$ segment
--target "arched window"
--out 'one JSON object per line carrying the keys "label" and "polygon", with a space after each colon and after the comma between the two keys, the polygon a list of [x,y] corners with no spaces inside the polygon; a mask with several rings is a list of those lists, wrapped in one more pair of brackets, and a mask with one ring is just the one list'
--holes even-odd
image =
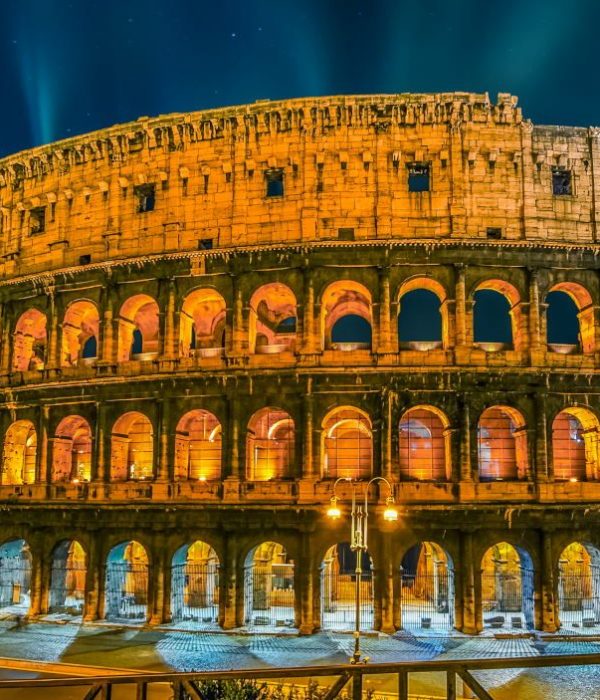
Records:
{"label": "arched window", "polygon": [[575,481],[596,480],[600,478],[598,446],[600,424],[596,416],[590,411],[582,407],[570,407],[560,412],[555,418],[552,425],[552,447],[554,474],[555,479],[561,481]]}
{"label": "arched window", "polygon": [[281,544],[274,542],[264,542],[251,550],[246,559],[245,566],[245,622],[248,627],[272,627],[278,629],[282,627],[295,627],[295,618],[294,563]]}
{"label": "arched window", "polygon": [[280,282],[273,282],[262,286],[254,292],[250,300],[249,335],[249,343],[250,351],[260,354],[274,354],[286,351],[293,351],[295,346],[296,310],[296,299],[290,288]]}
{"label": "arched window", "polygon": [[371,293],[361,284],[347,280],[331,283],[323,293],[321,307],[321,318],[323,331],[324,345],[326,349],[348,350],[371,349],[372,306]]}
{"label": "arched window", "polygon": [[554,285],[545,298],[546,307],[546,323],[547,341],[549,350],[562,354],[567,354],[575,352],[593,353],[595,348],[595,331],[594,310],[591,296],[587,290],[579,284],[566,282]]}
{"label": "arched window", "polygon": [[49,603],[49,612],[69,615],[73,617],[80,617],[83,612],[85,593],[86,565],[85,553],[80,543],[75,540],[66,540],[59,543],[55,548],[52,554],[52,561]]}
{"label": "arched window", "polygon": [[519,350],[521,346],[520,327],[520,300],[517,290],[510,284],[501,280],[488,280],[478,285],[473,296],[473,330],[474,342],[483,349],[490,352],[515,348]]}
{"label": "arched window", "polygon": [[253,481],[262,481],[294,477],[294,466],[295,429],[293,420],[288,413],[280,409],[272,407],[267,407],[256,412],[249,421],[246,444],[247,478]]}
{"label": "arched window", "polygon": [[71,480],[76,483],[89,481],[91,477],[91,452],[92,438],[90,424],[80,416],[72,415],[64,418],[58,425],[53,442],[52,455],[52,482],[58,482]]}
{"label": "arched window", "polygon": [[99,332],[99,317],[96,305],[89,301],[81,300],[68,305],[65,315],[62,330],[62,341],[61,364],[66,367],[79,365],[81,360],[87,365],[96,359],[97,349],[97,340]]}
{"label": "arched window", "polygon": [[193,291],[186,296],[180,316],[180,357],[187,357],[193,355],[201,357],[212,357],[222,355],[225,344],[226,303],[222,296],[215,290],[211,288],[201,288]]}
{"label": "arched window", "polygon": [[25,615],[29,613],[31,600],[31,580],[32,558],[30,548],[27,542],[22,539],[16,539],[4,543],[0,547],[0,608],[4,614]]}
{"label": "arched window", "polygon": [[9,427],[6,433],[4,442],[2,468],[1,472],[2,484],[14,485],[35,483],[36,470],[37,434],[32,422],[28,420],[18,420]]}
{"label": "arched window", "polygon": [[171,615],[172,621],[177,623],[193,621],[195,629],[213,629],[218,626],[219,608],[219,559],[214,549],[206,543],[199,540],[189,545],[184,545],[177,550],[172,559],[171,572]]}
{"label": "arched window", "polygon": [[528,465],[527,447],[525,423],[520,413],[515,409],[504,406],[495,406],[487,409],[481,414],[477,429],[479,474],[480,480],[484,481],[521,479],[526,477]]}
{"label": "arched window", "polygon": [[153,443],[154,439],[152,424],[146,416],[138,412],[132,411],[121,416],[116,422],[113,427],[111,439],[111,480],[118,481],[152,479],[154,474],[153,457]]}
{"label": "arched window", "polygon": [[340,407],[329,413],[323,421],[323,477],[336,479],[342,477],[354,479],[369,479],[372,474],[372,432],[371,423],[367,415],[358,409],[351,407]]}
{"label": "arched window", "polygon": [[221,456],[222,430],[220,422],[212,413],[201,409],[195,409],[185,414],[179,421],[176,428],[175,461],[175,474],[177,479],[189,479],[203,481],[219,480],[221,476]]}
{"label": "arched window", "polygon": [[37,309],[29,309],[18,318],[15,328],[13,347],[12,367],[14,371],[20,371],[39,370],[44,368],[46,360],[46,344],[47,340],[46,329],[46,316]]}
{"label": "arched window", "polygon": [[148,587],[148,557],[145,549],[138,541],[128,541],[115,546],[109,552],[106,563],[105,592],[104,610],[105,609],[105,620],[121,622],[126,621],[130,623],[133,621],[142,622],[147,619]]}
{"label": "arched window", "polygon": [[577,634],[597,634],[600,625],[597,612],[600,608],[600,550],[595,546],[586,542],[573,542],[564,549],[559,559],[559,583],[558,588],[559,616],[561,629],[572,630]]}
{"label": "arched window", "polygon": [[448,434],[446,430],[449,424],[446,418],[439,410],[424,406],[411,409],[404,414],[400,422],[399,435],[400,475],[403,480],[424,480],[443,481],[449,478],[448,468],[449,462],[449,445],[447,445]]}
{"label": "arched window", "polygon": [[118,362],[125,362],[129,360],[147,360],[157,356],[159,347],[159,310],[157,302],[149,296],[144,294],[139,294],[127,299],[121,308],[119,316],[118,333]]}
{"label": "arched window", "polygon": [[443,287],[436,281],[429,278],[414,278],[404,283],[401,288],[399,298],[398,336],[401,349],[407,349],[425,351],[440,348],[446,344],[447,326],[447,311],[441,304],[446,298],[446,293]]}

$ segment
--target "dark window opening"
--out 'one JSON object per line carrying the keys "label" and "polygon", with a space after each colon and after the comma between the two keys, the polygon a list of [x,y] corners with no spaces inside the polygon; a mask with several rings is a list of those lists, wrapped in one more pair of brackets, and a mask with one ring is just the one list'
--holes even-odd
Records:
{"label": "dark window opening", "polygon": [[276,329],[276,333],[294,333],[296,330],[296,317],[291,316],[284,319],[277,325]]}
{"label": "dark window opening", "polygon": [[41,233],[45,231],[46,216],[45,207],[38,207],[30,210],[30,230],[31,234],[36,234]]}
{"label": "dark window opening", "polygon": [[474,295],[473,321],[474,327],[474,342],[513,344],[509,302],[504,295],[494,290],[478,290]]}
{"label": "dark window opening", "polygon": [[182,194],[183,196],[187,196],[188,192],[188,178],[183,178],[182,181]]}
{"label": "dark window opening", "polygon": [[280,197],[284,195],[283,169],[272,169],[265,172],[266,184],[266,197]]}
{"label": "dark window opening", "polygon": [[552,191],[554,196],[572,195],[572,171],[561,168],[552,168]]}
{"label": "dark window opening", "polygon": [[579,310],[572,298],[566,293],[562,291],[550,292],[546,297],[547,311],[547,342],[550,344],[579,345],[580,341],[579,332],[580,328],[578,316]]}
{"label": "dark window opening", "polygon": [[143,337],[141,332],[138,328],[133,331],[131,353],[133,355],[141,354],[143,351]]}
{"label": "dark window opening", "polygon": [[203,178],[204,182],[204,186],[203,190],[204,194],[207,194],[208,192],[209,180],[209,175],[204,175]]}
{"label": "dark window opening", "polygon": [[97,340],[95,336],[90,336],[85,342],[82,349],[82,358],[86,359],[97,358]]}
{"label": "dark window opening", "polygon": [[338,239],[343,240],[351,241],[355,240],[355,233],[354,228],[338,228]]}
{"label": "dark window opening", "polygon": [[195,326],[192,326],[191,332],[190,343],[190,350],[195,350],[197,347],[197,339]]}
{"label": "dark window opening", "polygon": [[134,187],[134,191],[137,201],[137,213],[144,213],[153,211],[155,206],[155,188],[154,184],[145,184]]}
{"label": "dark window opening", "polygon": [[198,246],[200,250],[209,250],[213,248],[213,239],[211,238],[203,238],[205,239],[200,239],[199,242]]}
{"label": "dark window opening", "polygon": [[426,192],[430,190],[430,166],[427,164],[412,164],[408,166],[408,186],[409,192]]}
{"label": "dark window opening", "polygon": [[56,204],[55,203],[51,203],[50,206],[50,220],[52,223],[55,219]]}
{"label": "dark window opening", "polygon": [[331,339],[333,343],[360,343],[371,344],[372,332],[370,323],[362,317],[354,314],[349,314],[339,319],[333,326],[331,332]]}
{"label": "dark window opening", "polygon": [[79,264],[82,265],[86,265],[91,263],[91,254],[84,254],[79,256]]}
{"label": "dark window opening", "polygon": [[416,342],[438,342],[442,340],[442,319],[440,311],[440,300],[434,292],[426,289],[416,289],[403,295],[400,301],[400,312],[398,318],[398,327],[399,339],[401,343]]}
{"label": "dark window opening", "polygon": [[499,240],[502,238],[502,228],[488,227],[486,230],[486,234],[488,239]]}

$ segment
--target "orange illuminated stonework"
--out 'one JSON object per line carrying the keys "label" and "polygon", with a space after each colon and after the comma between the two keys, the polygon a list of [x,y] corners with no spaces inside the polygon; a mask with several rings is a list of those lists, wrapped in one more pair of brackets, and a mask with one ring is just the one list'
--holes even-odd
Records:
{"label": "orange illuminated stonework", "polygon": [[517,628],[593,630],[600,622],[600,381],[600,281],[598,269],[600,134],[596,129],[534,126],[522,116],[514,97],[456,93],[307,99],[147,118],[0,159],[0,610],[35,616],[54,613],[98,619],[202,628],[351,629],[354,556],[347,545],[350,486],[338,484],[342,517],[333,524],[325,516],[335,480],[384,476],[392,484],[400,515],[397,525],[383,522],[387,491],[371,487],[370,551],[362,560],[363,624],[378,630]]}

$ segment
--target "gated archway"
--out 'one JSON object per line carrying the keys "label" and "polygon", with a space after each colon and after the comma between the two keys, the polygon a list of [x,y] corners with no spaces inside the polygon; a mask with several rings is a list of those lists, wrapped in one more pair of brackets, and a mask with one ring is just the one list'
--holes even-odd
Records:
{"label": "gated archway", "polygon": [[179,548],[173,556],[171,570],[171,617],[173,622],[179,624],[183,623],[198,629],[208,629],[218,627],[219,603],[219,561],[215,550],[205,542],[197,541],[189,545],[187,544]]}
{"label": "gated archway", "polygon": [[274,542],[264,542],[251,550],[246,558],[245,569],[245,624],[249,627],[273,627],[277,628],[294,627],[295,621],[294,562],[288,556],[284,546]]}
{"label": "gated archway", "polygon": [[135,541],[128,541],[115,546],[109,552],[106,563],[105,592],[105,619],[111,621],[133,621],[144,622],[147,616],[148,578],[148,559],[146,551],[142,545]]}
{"label": "gated archway", "polygon": [[53,551],[49,603],[49,612],[53,614],[65,614],[77,617],[82,615],[85,595],[86,564],[85,553],[81,545],[75,540],[65,540],[57,545]]}
{"label": "gated archway", "polygon": [[563,550],[559,560],[559,618],[561,628],[572,629],[586,633],[596,633],[600,624],[600,550],[594,546],[587,543],[573,542]]}
{"label": "gated archway", "polygon": [[488,548],[482,559],[481,576],[483,627],[493,629],[533,629],[534,625],[533,596],[534,588],[532,560],[528,552],[520,547],[515,547],[505,541]]}
{"label": "gated archway", "polygon": [[454,569],[452,559],[442,547],[432,542],[421,542],[407,551],[402,559],[401,570],[401,613],[402,627],[406,629],[414,629],[451,630],[454,625]]}
{"label": "gated archway", "polygon": [[[344,542],[332,546],[327,551],[321,565],[321,625],[323,629],[338,630],[347,630],[354,629],[355,623],[356,577],[356,553],[350,549],[349,543]],[[360,595],[361,599],[360,612],[360,618],[361,628],[367,630],[373,628],[374,620],[373,609],[374,595],[372,571],[373,567],[371,558],[368,552],[362,552],[361,556]]]}
{"label": "gated archway", "polygon": [[26,615],[30,607],[30,600],[31,570],[32,560],[29,546],[24,539],[16,539],[5,543],[0,548],[0,608],[4,614],[9,613],[20,615]]}

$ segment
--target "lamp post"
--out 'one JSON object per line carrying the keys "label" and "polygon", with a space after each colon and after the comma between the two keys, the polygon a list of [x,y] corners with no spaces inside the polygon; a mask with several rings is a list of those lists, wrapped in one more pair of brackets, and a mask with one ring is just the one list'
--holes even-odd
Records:
{"label": "lamp post", "polygon": [[[350,662],[355,665],[361,662],[360,638],[361,630],[360,623],[361,601],[362,553],[368,551],[368,492],[371,484],[380,481],[386,484],[388,491],[388,495],[386,499],[386,505],[383,516],[386,521],[395,522],[398,518],[398,513],[394,505],[393,489],[389,481],[383,477],[378,477],[373,478],[366,483],[353,480],[347,477],[340,477],[334,482],[333,491],[327,512],[327,516],[335,520],[340,519],[342,512],[338,505],[338,498],[336,491],[338,484],[343,481],[351,483],[352,491],[351,524],[351,532],[350,549],[356,554],[355,575],[355,613],[354,652]],[[363,498],[357,499],[357,491],[359,486],[364,486]],[[365,657],[364,662],[368,661]]]}

